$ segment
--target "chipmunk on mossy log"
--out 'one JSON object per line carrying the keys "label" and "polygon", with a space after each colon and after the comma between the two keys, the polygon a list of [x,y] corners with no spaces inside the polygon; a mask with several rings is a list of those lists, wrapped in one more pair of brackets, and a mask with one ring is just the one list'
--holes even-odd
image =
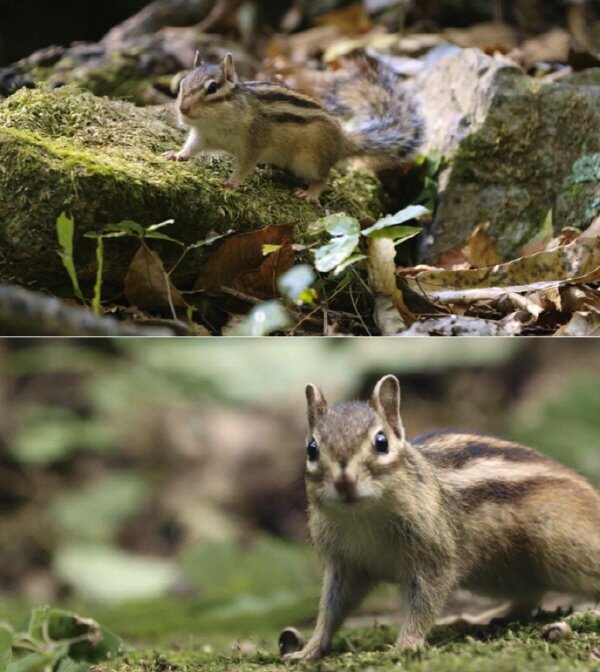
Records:
{"label": "chipmunk on mossy log", "polygon": [[400,413],[400,387],[397,378],[388,374],[376,383],[369,402],[341,402],[329,408],[321,391],[312,384],[306,388],[309,423],[306,464],[306,481],[311,536],[326,566],[316,630],[302,650],[285,655],[286,660],[313,660],[328,653],[333,634],[374,585],[382,581],[398,584],[402,594],[402,623],[396,645],[401,649],[414,649],[421,646],[453,589],[461,586],[480,594],[511,600],[511,616],[527,616],[538,606],[543,593],[550,590],[593,596],[600,595],[600,495],[584,478],[534,449],[492,437],[449,432],[435,433],[410,441],[406,437]]}
{"label": "chipmunk on mossy log", "polygon": [[[238,81],[232,54],[227,54],[220,65],[201,63],[197,53],[194,68],[180,83],[177,104],[180,122],[191,129],[184,146],[178,151],[168,151],[163,154],[169,160],[186,161],[203,150],[222,150],[235,156],[235,168],[223,186],[236,189],[258,163],[266,163],[289,169],[295,175],[309,184],[307,190],[297,189],[296,195],[308,201],[317,201],[326,184],[331,168],[341,160],[355,156],[367,157],[374,167],[396,166],[408,162],[423,141],[423,123],[414,98],[400,82],[398,76],[389,68],[380,64],[376,67],[365,62],[346,80],[339,80],[326,91],[327,107],[310,97],[278,83],[267,81]],[[351,112],[355,114],[348,124],[342,124],[335,115]]]}

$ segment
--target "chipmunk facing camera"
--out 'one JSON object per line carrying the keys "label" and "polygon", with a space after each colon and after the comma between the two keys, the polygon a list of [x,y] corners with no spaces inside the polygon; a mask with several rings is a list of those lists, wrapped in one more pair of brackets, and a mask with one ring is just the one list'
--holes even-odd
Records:
{"label": "chipmunk facing camera", "polygon": [[374,585],[382,581],[398,584],[402,594],[402,624],[396,646],[410,650],[422,645],[452,590],[460,586],[480,594],[510,599],[514,616],[528,615],[538,604],[544,592],[551,590],[595,596],[600,595],[600,496],[584,478],[534,449],[487,436],[442,432],[409,442],[406,438],[400,414],[400,387],[397,379],[390,374],[377,381],[369,402],[342,402],[329,408],[320,390],[312,384],[306,388],[309,425],[306,466],[306,482],[311,536],[326,565],[316,630],[302,650],[284,656],[290,660],[312,660],[328,653],[333,634]]}
{"label": "chipmunk facing camera", "polygon": [[[203,150],[221,150],[232,154],[235,159],[235,167],[231,175],[224,183],[226,187],[237,188],[258,163],[269,163],[289,170],[308,184],[307,190],[298,189],[295,194],[308,201],[317,201],[326,184],[331,168],[341,160],[355,156],[369,157],[376,166],[394,166],[403,164],[411,157],[422,142],[423,124],[414,101],[392,70],[382,65],[376,67],[365,64],[344,81],[340,80],[327,94],[329,110],[316,100],[283,85],[267,81],[239,82],[232,55],[228,53],[220,65],[201,63],[197,53],[193,70],[181,81],[177,102],[180,121],[191,130],[182,150],[164,152],[168,160],[185,161]],[[343,126],[335,115],[354,111],[355,115],[349,125]]]}

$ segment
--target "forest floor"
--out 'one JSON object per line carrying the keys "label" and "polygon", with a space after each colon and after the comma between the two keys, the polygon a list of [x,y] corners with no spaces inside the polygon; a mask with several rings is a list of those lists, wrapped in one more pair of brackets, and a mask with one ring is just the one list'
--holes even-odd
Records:
{"label": "forest floor", "polygon": [[340,670],[381,670],[397,667],[416,672],[442,671],[485,672],[583,670],[600,670],[600,622],[597,617],[579,616],[568,619],[575,633],[571,639],[550,643],[541,637],[543,617],[526,625],[513,624],[503,628],[483,628],[475,626],[460,630],[450,627],[437,628],[426,648],[414,653],[400,653],[393,648],[396,629],[386,625],[344,629],[335,641],[334,652],[328,657],[316,663],[285,665],[277,652],[276,630],[232,643],[229,634],[220,633],[209,636],[189,635],[186,642],[178,637],[167,646],[149,646],[147,642],[140,642],[140,648],[118,662],[97,666],[97,672],[112,670],[119,672],[164,672],[168,670],[190,671],[200,669],[212,672],[266,670],[283,670],[292,668],[325,672]]}
{"label": "forest floor", "polygon": [[[562,618],[558,613],[541,612],[526,623],[506,623],[498,619],[487,625],[468,624],[463,621],[437,626],[430,635],[427,645],[417,652],[399,652],[393,647],[398,625],[388,624],[389,614],[379,618],[372,615],[354,618],[335,638],[332,654],[318,662],[286,664],[279,655],[277,641],[283,623],[301,622],[305,638],[310,632],[310,625],[306,618],[308,604],[264,617],[254,615],[228,622],[210,624],[191,602],[175,599],[144,605],[90,609],[85,612],[122,636],[133,649],[118,659],[94,665],[93,672],[190,672],[198,670],[209,672],[239,672],[287,670],[291,669],[330,672],[341,670],[382,670],[400,667],[411,672],[556,672],[564,670],[600,670],[600,617],[596,613],[576,613]],[[547,641],[542,634],[545,625],[562,620],[570,625],[573,634],[558,641]],[[20,607],[14,605],[8,610],[15,619],[25,614]]]}

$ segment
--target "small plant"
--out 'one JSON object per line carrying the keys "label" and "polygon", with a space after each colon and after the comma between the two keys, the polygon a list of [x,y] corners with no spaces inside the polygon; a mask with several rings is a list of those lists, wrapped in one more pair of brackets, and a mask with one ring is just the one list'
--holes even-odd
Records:
{"label": "small plant", "polygon": [[27,624],[23,630],[15,630],[10,625],[0,622],[0,672],[87,672],[93,664],[113,658],[131,650],[118,636],[91,619],[82,617],[75,613],[45,606],[37,608],[32,611]]}

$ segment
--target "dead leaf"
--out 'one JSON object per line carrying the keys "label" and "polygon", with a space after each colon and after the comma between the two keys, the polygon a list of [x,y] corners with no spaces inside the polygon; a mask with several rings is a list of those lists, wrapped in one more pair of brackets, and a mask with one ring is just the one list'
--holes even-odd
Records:
{"label": "dead leaf", "polygon": [[339,30],[340,34],[347,35],[352,35],[358,33],[363,33],[367,31],[372,27],[372,23],[362,4],[363,3],[355,3],[344,8],[321,15],[314,20],[315,24],[320,26],[329,25],[333,25]]}
{"label": "dead leaf", "polygon": [[182,295],[172,283],[159,256],[143,242],[132,260],[129,266],[124,283],[124,292],[129,303],[143,309],[154,310],[161,310],[176,307],[183,308],[187,305]]}
{"label": "dead leaf", "polygon": [[[293,225],[273,225],[253,232],[234,235],[227,240],[210,256],[196,280],[194,289],[217,292],[221,286],[261,300],[267,300],[278,296],[276,281],[281,274],[292,266],[294,260],[293,241]],[[276,249],[265,256],[262,251],[265,245],[276,246]]]}
{"label": "dead leaf", "polygon": [[436,336],[499,336],[514,335],[504,330],[500,322],[473,317],[450,315],[446,315],[440,317],[430,318],[420,321],[414,322],[411,327],[402,332],[399,336],[421,336],[425,335]]}
{"label": "dead leaf", "polygon": [[560,328],[555,332],[555,336],[596,336],[600,335],[600,311],[579,311],[574,313],[568,323]]}
{"label": "dead leaf", "polygon": [[496,265],[502,263],[502,259],[498,255],[496,249],[496,240],[488,233],[490,226],[490,221],[477,225],[471,234],[466,245],[462,251],[464,255],[473,267],[479,268]]}
{"label": "dead leaf", "polygon": [[458,247],[451,248],[441,253],[437,261],[435,266],[449,270],[465,270],[469,268],[470,264],[465,255],[462,246],[456,246]]}
{"label": "dead leaf", "polygon": [[547,249],[554,236],[553,220],[552,209],[550,209],[547,214],[541,227],[532,239],[531,239],[521,248],[519,256],[528,256]]}
{"label": "dead leaf", "polygon": [[533,291],[568,283],[582,284],[592,282],[600,278],[600,237],[588,238],[580,237],[568,245],[517,259],[513,261],[487,268],[457,271],[440,270],[436,271],[426,271],[413,278],[406,278],[407,284],[416,291],[421,291],[436,299],[445,303],[458,300],[463,301],[494,297],[507,292]]}
{"label": "dead leaf", "polygon": [[571,38],[568,32],[561,28],[556,28],[541,35],[529,39],[522,42],[518,49],[520,53],[522,63],[527,67],[537,63],[544,62],[551,63],[553,62],[562,63],[566,62],[569,51]]}
{"label": "dead leaf", "polygon": [[447,28],[442,31],[442,36],[451,42],[463,48],[476,47],[490,54],[497,52],[504,53],[517,46],[519,38],[517,30],[513,27],[505,23],[497,21],[491,22],[482,22],[466,28]]}
{"label": "dead leaf", "polygon": [[600,236],[600,216],[597,216],[592,222],[588,228],[581,232],[581,237],[589,237],[594,238]]}
{"label": "dead leaf", "polygon": [[[415,320],[415,316],[406,305],[403,297],[396,284],[395,265],[395,247],[392,240],[381,238],[367,238],[368,254],[367,261],[369,284],[376,298],[375,309],[375,320],[383,335],[392,335],[388,329],[393,328],[393,334],[397,333]],[[396,325],[390,318],[390,306],[388,301],[377,300],[378,294],[390,299],[397,312],[398,318]]]}

